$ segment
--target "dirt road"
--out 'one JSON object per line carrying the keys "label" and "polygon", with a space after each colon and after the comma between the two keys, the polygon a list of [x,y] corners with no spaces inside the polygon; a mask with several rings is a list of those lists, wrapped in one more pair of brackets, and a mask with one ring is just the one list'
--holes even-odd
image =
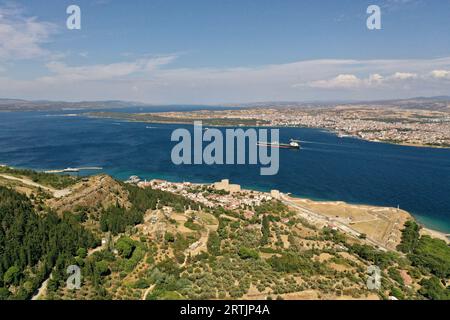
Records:
{"label": "dirt road", "polygon": [[29,186],[33,187],[40,188],[51,193],[52,193],[55,198],[61,198],[71,193],[71,191],[69,188],[61,190],[59,190],[36,183],[28,179],[15,177],[10,175],[0,174],[0,177],[10,180],[15,181],[17,181]]}
{"label": "dirt road", "polygon": [[[329,224],[327,223],[332,222],[339,230],[356,238],[360,238],[361,233],[345,224],[335,219],[324,216],[316,212],[314,212],[294,202],[290,198],[283,197],[282,202],[287,205],[296,209],[302,216],[308,220],[319,221],[324,224]],[[390,250],[384,246],[384,245],[372,239],[368,238],[364,240],[374,246],[379,247],[380,250],[385,251],[385,252]]]}

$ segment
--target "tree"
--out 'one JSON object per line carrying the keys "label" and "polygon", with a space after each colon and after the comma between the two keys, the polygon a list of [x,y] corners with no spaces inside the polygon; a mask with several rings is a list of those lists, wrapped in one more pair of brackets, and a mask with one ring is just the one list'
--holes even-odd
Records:
{"label": "tree", "polygon": [[87,254],[87,250],[84,248],[79,248],[77,251],[77,256],[78,256],[83,259],[86,258]]}
{"label": "tree", "polygon": [[238,252],[239,256],[243,259],[258,259],[259,257],[259,256],[258,252],[249,248],[245,247],[241,247]]}
{"label": "tree", "polygon": [[6,271],[3,277],[3,280],[5,284],[17,284],[20,273],[20,269],[16,266],[12,266]]}
{"label": "tree", "polygon": [[404,226],[404,228],[402,231],[402,238],[401,242],[397,247],[398,250],[405,253],[412,253],[415,249],[418,243],[420,236],[420,227],[416,222],[412,221],[407,221]]}
{"label": "tree", "polygon": [[164,238],[166,242],[173,242],[175,241],[175,237],[172,233],[168,232],[166,232]]}
{"label": "tree", "polygon": [[0,287],[0,300],[7,300],[9,298],[10,294],[9,290],[8,289],[4,287]]}
{"label": "tree", "polygon": [[[0,187],[0,276],[6,288],[10,285],[20,286],[12,291],[15,299],[27,299],[36,290],[39,283],[57,266],[58,273],[65,271],[65,266],[72,262],[78,248],[91,248],[99,242],[93,235],[69,215],[62,218],[52,211],[48,211],[43,214],[37,214],[31,202],[26,196],[8,188]],[[23,275],[28,275],[30,269],[38,271],[37,277],[30,282],[28,277],[22,281]]]}
{"label": "tree", "polygon": [[107,261],[103,260],[102,261],[96,262],[95,266],[96,270],[99,274],[99,275],[103,276],[109,274],[110,271],[109,268]]}
{"label": "tree", "polygon": [[133,251],[135,247],[133,240],[127,237],[121,237],[117,242],[115,246],[121,256],[125,258],[129,258],[132,254]]}
{"label": "tree", "polygon": [[419,291],[420,294],[429,299],[434,300],[449,300],[450,298],[449,290],[444,288],[439,279],[435,277],[431,277],[430,279],[425,279],[420,282],[421,288]]}
{"label": "tree", "polygon": [[100,226],[102,231],[105,232],[110,231],[114,234],[124,233],[128,226],[133,226],[143,222],[143,212],[135,208],[128,210],[119,206],[117,203],[115,207],[111,207],[101,213],[100,220]]}
{"label": "tree", "polygon": [[266,215],[266,216],[263,217],[262,222],[261,233],[262,231],[262,237],[260,242],[261,246],[268,244],[268,240],[270,235],[270,217]]}
{"label": "tree", "polygon": [[395,287],[393,287],[390,293],[390,295],[395,297],[400,300],[404,299],[404,295],[402,291],[399,289]]}
{"label": "tree", "polygon": [[211,232],[208,239],[207,245],[208,251],[211,255],[216,256],[220,255],[221,240],[217,232]]}
{"label": "tree", "polygon": [[427,269],[436,276],[443,279],[450,277],[450,248],[445,241],[439,239],[435,239],[428,236],[422,236],[419,240],[418,244],[414,249],[413,253],[409,254],[408,257],[411,261],[413,265],[426,268]]}

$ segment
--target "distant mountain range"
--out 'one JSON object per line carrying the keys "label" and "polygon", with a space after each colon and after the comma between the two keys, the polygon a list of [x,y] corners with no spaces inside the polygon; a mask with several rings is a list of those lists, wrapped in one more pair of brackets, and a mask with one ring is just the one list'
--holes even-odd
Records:
{"label": "distant mountain range", "polygon": [[421,97],[406,99],[389,100],[379,101],[374,101],[370,104],[382,106],[387,106],[391,107],[394,106],[407,109],[437,110],[450,110],[450,96],[438,96],[434,97]]}
{"label": "distant mountain range", "polygon": [[[301,102],[295,101],[289,102],[285,101],[261,102],[238,104],[225,104],[221,106],[228,107],[260,108],[275,107],[304,107],[316,108],[333,107],[339,105],[362,105],[382,107],[398,107],[408,109],[441,110],[450,110],[450,96],[437,96],[435,97],[420,97],[405,99],[377,100],[375,101],[321,101]],[[154,105],[146,103],[131,101],[110,100],[102,101],[87,101],[73,102],[42,100],[34,101],[18,99],[0,99],[0,111],[47,111],[70,110],[110,109],[132,107],[149,107]]]}
{"label": "distant mountain range", "polygon": [[39,101],[33,101],[17,99],[0,99],[0,111],[42,111],[80,109],[106,109],[117,108],[132,107],[147,106],[149,105],[138,102],[122,101],[115,100],[105,101],[84,101],[76,102],[54,101],[41,100]]}
{"label": "distant mountain range", "polygon": [[450,111],[450,96],[438,96],[434,97],[419,97],[404,99],[378,100],[368,101],[345,100],[335,101],[321,101],[299,102],[292,101],[290,102],[264,102],[241,104],[230,104],[229,106],[249,108],[285,108],[290,107],[313,108],[332,108],[338,106],[366,106],[383,108],[384,107],[397,107],[407,109],[436,110],[443,110]]}

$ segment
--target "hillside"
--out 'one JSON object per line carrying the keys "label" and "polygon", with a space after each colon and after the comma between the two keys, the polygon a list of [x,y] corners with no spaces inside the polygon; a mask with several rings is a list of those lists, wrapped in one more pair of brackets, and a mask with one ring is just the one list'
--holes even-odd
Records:
{"label": "hillside", "polygon": [[76,109],[90,109],[123,108],[133,106],[146,106],[148,105],[137,102],[119,101],[83,101],[77,102],[55,101],[48,101],[44,100],[38,101],[34,101],[18,99],[0,99],[0,111],[10,111],[8,112],[17,111],[54,111]]}
{"label": "hillside", "polygon": [[105,175],[100,175],[89,178],[79,182],[71,187],[71,192],[65,197],[58,199],[52,198],[47,201],[48,206],[60,214],[66,211],[80,210],[85,209],[92,214],[92,218],[98,220],[100,212],[102,208],[108,208],[115,205],[126,208],[130,208],[131,204],[128,200],[128,193],[125,189],[122,184],[116,181],[110,177]]}

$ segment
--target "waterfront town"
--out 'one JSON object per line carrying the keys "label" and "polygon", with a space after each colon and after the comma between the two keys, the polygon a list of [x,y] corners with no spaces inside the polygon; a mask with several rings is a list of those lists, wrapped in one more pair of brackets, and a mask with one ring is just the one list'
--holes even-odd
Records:
{"label": "waterfront town", "polygon": [[[319,202],[293,197],[278,190],[273,190],[266,192],[245,189],[236,184],[231,184],[228,178],[211,184],[197,184],[189,182],[173,182],[157,179],[149,180],[142,180],[137,176],[133,176],[126,182],[144,189],[148,188],[178,195],[212,209],[221,208],[231,211],[237,210],[247,219],[255,218],[255,208],[271,201],[278,201],[286,205],[298,217],[320,228],[328,227],[334,230],[338,230],[355,238],[365,237],[367,243],[377,247],[382,250],[394,250],[401,240],[401,229],[405,222],[411,218],[408,213],[397,208],[388,208],[359,205],[353,205],[342,202]],[[202,210],[199,208],[188,208],[193,211]],[[283,223],[288,223],[290,218],[285,218]]]}
{"label": "waterfront town", "polygon": [[269,104],[262,107],[253,107],[242,109],[234,109],[213,111],[171,112],[152,114],[154,122],[155,117],[159,116],[179,122],[183,120],[187,122],[202,120],[204,124],[217,125],[233,122],[237,125],[244,125],[252,122],[257,126],[292,127],[299,127],[320,128],[332,131],[341,137],[349,136],[375,142],[383,142],[407,145],[438,147],[450,147],[450,104],[437,110],[421,109],[411,109],[388,106],[382,107],[374,105],[339,105],[331,107],[312,108],[305,106],[288,105],[280,106],[275,104],[271,107]]}
{"label": "waterfront town", "polygon": [[272,190],[270,194],[251,190],[243,190],[240,185],[234,184],[230,184],[229,180],[224,179],[211,185],[196,184],[189,182],[171,182],[157,179],[149,181],[140,181],[138,177],[133,177],[127,182],[133,183],[142,188],[150,187],[154,189],[178,194],[190,200],[192,200],[210,208],[221,206],[228,210],[233,210],[248,207],[253,207],[261,205],[265,201],[269,201],[273,199],[280,199],[281,195],[278,190]]}

